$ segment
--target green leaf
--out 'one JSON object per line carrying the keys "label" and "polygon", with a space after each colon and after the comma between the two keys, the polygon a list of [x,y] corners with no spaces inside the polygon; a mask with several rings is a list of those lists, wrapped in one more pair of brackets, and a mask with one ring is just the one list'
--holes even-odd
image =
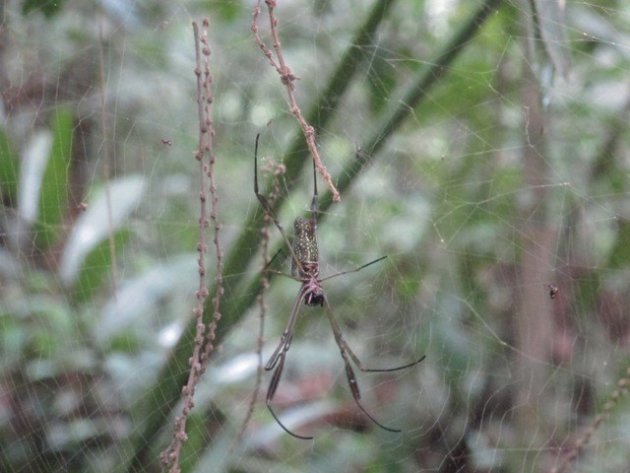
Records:
{"label": "green leaf", "polygon": [[21,362],[26,344],[28,332],[20,325],[17,315],[8,311],[0,313],[0,372],[5,372],[13,365]]}
{"label": "green leaf", "polygon": [[34,11],[41,11],[47,19],[60,11],[62,7],[66,0],[24,0],[22,4],[22,13],[25,15],[30,13]]}
{"label": "green leaf", "polygon": [[0,195],[4,203],[11,205],[16,205],[17,186],[19,170],[19,161],[17,156],[14,152],[5,130],[0,127]]}
{"label": "green leaf", "polygon": [[[110,239],[105,239],[90,252],[85,259],[81,268],[76,284],[74,285],[73,298],[76,302],[83,302],[89,300],[95,293],[111,275],[112,259],[112,254],[110,250]],[[125,245],[129,238],[130,234],[129,230],[121,230],[114,235],[113,240],[114,247],[118,253]]]}
{"label": "green leaf", "polygon": [[87,210],[76,222],[68,239],[61,258],[59,273],[64,284],[73,290],[75,296],[78,301],[87,300],[102,283],[106,275],[110,274],[111,265],[110,238],[113,238],[113,245],[116,252],[128,240],[127,232],[121,229],[140,202],[144,193],[145,185],[144,179],[139,176],[129,176],[110,182],[107,189],[102,189],[94,196],[88,199],[89,204]]}
{"label": "green leaf", "polygon": [[630,223],[626,220],[620,220],[617,229],[618,229],[616,241],[609,257],[609,267],[614,269],[627,267],[630,262],[630,246],[628,242],[630,238]]}
{"label": "green leaf", "polygon": [[61,107],[56,112],[51,129],[53,136],[52,146],[42,181],[39,197],[39,210],[36,227],[36,240],[38,248],[46,248],[53,244],[59,235],[62,221],[68,208],[70,158],[72,141],[73,125],[73,115],[67,107]]}

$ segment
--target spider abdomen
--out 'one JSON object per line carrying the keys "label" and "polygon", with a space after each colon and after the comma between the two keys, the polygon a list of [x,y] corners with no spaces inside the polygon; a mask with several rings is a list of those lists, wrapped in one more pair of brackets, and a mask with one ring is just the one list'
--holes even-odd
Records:
{"label": "spider abdomen", "polygon": [[[311,265],[318,266],[319,256],[316,234],[316,221],[313,219],[307,219],[299,217],[294,220],[294,237],[292,246],[295,256],[301,267],[299,272],[295,261],[292,261],[292,273],[295,277],[300,273],[307,273],[306,265]],[[300,277],[304,277],[304,274],[299,274]]]}

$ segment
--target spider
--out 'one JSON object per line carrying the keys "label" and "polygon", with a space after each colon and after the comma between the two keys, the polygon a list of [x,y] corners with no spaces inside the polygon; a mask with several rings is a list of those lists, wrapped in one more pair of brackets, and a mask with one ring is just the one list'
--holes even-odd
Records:
{"label": "spider", "polygon": [[301,283],[297,297],[290,314],[288,322],[277,347],[265,365],[265,370],[273,372],[266,396],[266,406],[275,420],[285,432],[298,439],[309,440],[314,437],[298,435],[284,425],[274,411],[271,405],[280,381],[286,357],[292,341],[294,329],[302,305],[323,307],[331,327],[344,364],[347,380],[354,400],[359,409],[375,424],[386,431],[400,432],[400,430],[383,425],[370,414],[360,402],[361,396],[355,373],[351,361],[361,372],[391,372],[405,369],[420,363],[426,356],[398,367],[374,369],[365,367],[358,357],[346,342],[323,289],[322,282],[347,274],[357,272],[388,257],[383,256],[356,268],[344,271],[322,278],[319,274],[319,252],[317,242],[317,225],[319,214],[319,206],[315,166],[313,162],[313,182],[314,190],[310,208],[310,218],[297,217],[294,222],[294,238],[292,244],[265,197],[259,192],[257,164],[258,146],[260,134],[257,134],[255,143],[254,164],[254,192],[263,209],[270,217],[286,242],[291,258],[291,278]]}

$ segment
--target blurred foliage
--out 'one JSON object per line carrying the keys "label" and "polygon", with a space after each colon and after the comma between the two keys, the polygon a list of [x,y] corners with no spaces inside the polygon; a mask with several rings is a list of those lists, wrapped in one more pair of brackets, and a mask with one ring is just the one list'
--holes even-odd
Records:
{"label": "blurred foliage", "polygon": [[22,13],[26,15],[27,14],[33,12],[39,11],[43,13],[46,17],[51,17],[60,11],[65,1],[61,0],[24,0],[22,3]]}
{"label": "blurred foliage", "polygon": [[36,243],[37,248],[45,250],[54,243],[61,228],[61,223],[68,206],[69,175],[73,124],[73,118],[71,112],[65,108],[57,109],[51,128],[52,134],[52,146],[46,164],[44,174],[41,179],[41,185],[39,192],[38,219],[35,227]]}
{"label": "blurred foliage", "polygon": [[[217,350],[197,392],[182,468],[186,472],[203,471],[552,471],[607,405],[612,414],[593,433],[591,447],[581,451],[575,471],[620,472],[628,463],[628,400],[607,404],[616,381],[625,375],[630,328],[627,176],[630,102],[628,83],[630,32],[627,6],[622,0],[569,4],[562,12],[557,1],[498,1],[484,21],[473,21],[483,1],[361,2],[355,0],[278,2],[277,14],[284,51],[294,73],[299,104],[315,125],[324,162],[343,189],[341,203],[333,206],[321,182],[323,216],[318,235],[324,276],[388,255],[384,262],[334,280],[324,287],[349,343],[368,367],[394,366],[426,352],[427,360],[411,370],[382,375],[359,374],[364,403],[377,419],[403,430],[400,436],[379,430],[356,412],[330,328],[318,309],[304,308],[276,398],[278,412],[316,440],[301,443],[282,432],[259,401],[241,443],[236,437],[252,395],[257,362],[261,211],[252,190],[253,137],[260,131],[262,164],[271,159],[285,163],[277,212],[286,229],[310,204],[310,170],[301,135],[285,101],[285,90],[250,37],[251,4],[243,1],[57,2],[4,2],[0,38],[0,197],[0,471],[159,471],[158,456],[171,435],[181,381],[187,374],[193,294],[197,286],[198,168],[193,156],[197,138],[192,20],[210,17],[218,187],[227,287]],[[297,293],[297,282],[276,277],[266,294],[265,361],[276,344]],[[538,304],[544,323],[524,310],[532,300]],[[272,255],[283,246],[277,231],[272,229]],[[539,107],[543,117],[537,130],[528,121]],[[270,377],[264,376],[260,402]]]}

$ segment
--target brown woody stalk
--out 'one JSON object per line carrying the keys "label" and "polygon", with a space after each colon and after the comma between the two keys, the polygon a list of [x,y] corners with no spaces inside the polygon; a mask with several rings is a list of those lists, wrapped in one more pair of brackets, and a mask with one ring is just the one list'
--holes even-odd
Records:
{"label": "brown woody stalk", "polygon": [[601,425],[605,421],[609,418],[612,410],[618,403],[622,395],[627,394],[630,384],[630,368],[627,368],[625,374],[617,382],[617,388],[613,390],[603,407],[601,412],[597,415],[592,423],[580,437],[575,442],[560,461],[558,465],[553,467],[549,473],[564,473],[578,457],[589,443],[592,436]]}
{"label": "brown woody stalk", "polygon": [[[194,406],[193,399],[196,387],[207,366],[209,356],[212,351],[217,322],[220,318],[220,303],[223,292],[223,254],[221,250],[219,236],[220,225],[218,219],[218,201],[214,176],[215,155],[213,149],[214,131],[211,118],[212,90],[212,80],[209,64],[210,49],[208,42],[208,20],[204,18],[201,36],[197,23],[193,22],[196,62],[195,73],[197,80],[197,93],[199,132],[198,145],[195,156],[200,168],[199,197],[200,201],[198,255],[198,265],[199,281],[196,293],[196,303],[193,311],[196,321],[196,330],[192,354],[189,360],[190,369],[188,379],[182,390],[183,408],[175,423],[175,431],[170,444],[162,453],[160,457],[163,467],[168,468],[169,473],[179,473],[181,449],[187,439],[186,428],[187,417]],[[210,219],[213,224],[214,236],[213,240],[217,256],[216,261],[216,290],[213,300],[213,319],[207,327],[203,319],[203,307],[208,294],[206,279],[206,259],[208,251],[207,230],[209,223],[207,215],[208,184],[210,196]]]}
{"label": "brown woody stalk", "polygon": [[282,82],[286,88],[288,96],[288,100],[291,112],[296,118],[304,134],[309,151],[314,161],[316,167],[328,186],[331,192],[333,202],[340,202],[340,195],[333,182],[330,174],[322,161],[317,148],[315,140],[315,130],[305,119],[297,103],[295,96],[295,88],[294,81],[300,78],[295,76],[284,59],[277,29],[278,21],[274,15],[274,10],[276,6],[275,0],[265,0],[268,12],[270,24],[270,29],[275,55],[266,45],[259,34],[257,24],[258,17],[260,14],[260,0],[254,9],[251,30],[255,37],[255,41],[269,62],[271,66],[275,68],[279,75]]}
{"label": "brown woody stalk", "polygon": [[[221,318],[221,300],[224,293],[223,278],[223,267],[224,255],[220,243],[219,235],[221,227],[218,217],[219,208],[217,191],[214,170],[216,159],[214,152],[214,131],[211,116],[212,92],[211,88],[212,80],[208,65],[208,58],[211,52],[207,44],[207,30],[201,40],[205,57],[205,79],[203,83],[206,100],[204,105],[205,111],[205,126],[207,138],[207,146],[206,153],[209,159],[209,163],[206,172],[210,186],[211,205],[210,214],[214,235],[213,241],[216,252],[216,270],[215,283],[216,291],[213,297],[213,315],[208,327],[205,345],[201,359],[204,371],[207,365],[210,355],[214,348],[214,343],[218,323]],[[204,27],[208,26],[207,19],[204,19]]]}
{"label": "brown woody stalk", "polygon": [[[267,270],[270,264],[269,252],[270,232],[270,228],[273,222],[272,217],[265,211],[263,219],[263,225],[260,231],[262,239],[262,263],[260,284],[261,290],[256,299],[259,309],[259,333],[257,343],[256,351],[258,362],[255,384],[248,408],[237,437],[237,443],[240,443],[253,414],[254,407],[259,393],[262,380],[263,366],[262,351],[264,343],[264,325],[266,314],[266,305],[264,297],[266,291],[270,284],[267,274]],[[274,162],[270,162],[269,168],[274,177],[272,184],[272,189],[267,199],[271,207],[280,194],[280,184],[279,179],[285,172],[285,166]]]}

